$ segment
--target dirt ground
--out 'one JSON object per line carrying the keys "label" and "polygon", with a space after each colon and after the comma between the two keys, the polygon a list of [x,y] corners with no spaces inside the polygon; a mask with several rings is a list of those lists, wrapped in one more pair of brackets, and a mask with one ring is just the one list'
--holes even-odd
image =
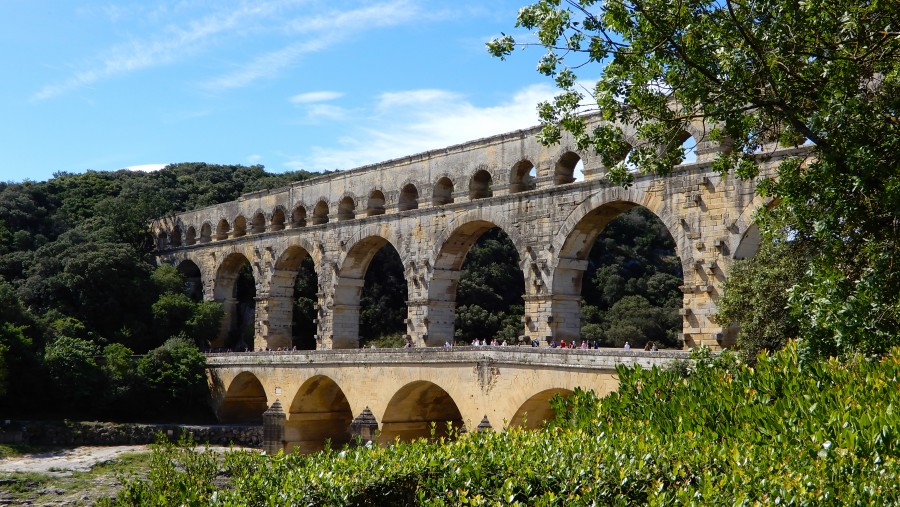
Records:
{"label": "dirt ground", "polygon": [[36,473],[63,476],[70,476],[74,472],[88,472],[96,465],[114,460],[119,456],[126,453],[149,452],[149,446],[141,445],[131,446],[95,447],[81,447],[69,449],[63,449],[4,459],[0,460],[0,473]]}

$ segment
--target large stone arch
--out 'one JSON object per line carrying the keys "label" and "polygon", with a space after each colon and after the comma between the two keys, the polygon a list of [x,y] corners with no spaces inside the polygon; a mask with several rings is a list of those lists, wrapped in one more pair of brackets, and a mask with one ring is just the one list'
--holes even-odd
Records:
{"label": "large stone arch", "polygon": [[404,262],[399,238],[395,237],[393,230],[389,225],[375,223],[364,226],[348,241],[343,244],[341,253],[335,268],[336,276],[333,282],[333,300],[331,316],[332,329],[331,348],[359,348],[359,325],[360,297],[369,265],[377,252],[387,244],[391,245]]}
{"label": "large stone arch", "polygon": [[[623,213],[638,206],[646,208],[657,216],[666,227],[676,244],[676,252],[684,267],[689,267],[692,261],[691,248],[683,227],[662,201],[652,193],[643,191],[635,186],[627,189],[619,187],[602,189],[573,210],[563,222],[551,243],[553,253],[550,268],[552,303],[548,325],[553,338],[569,341],[580,339],[581,305],[581,292],[584,272],[588,266],[587,258],[597,237],[610,222]],[[685,268],[685,278],[689,274]]]}
{"label": "large stone arch", "polygon": [[421,438],[431,439],[452,436],[452,432],[464,429],[464,424],[459,407],[448,392],[436,384],[425,380],[420,380],[406,384],[395,393],[387,405],[382,418],[381,433],[377,440],[383,445],[388,444],[396,439],[403,441],[409,441]]}
{"label": "large stone arch", "polygon": [[523,402],[512,416],[508,420],[508,427],[524,427],[530,429],[538,429],[547,421],[552,420],[556,415],[550,403],[553,398],[558,395],[563,397],[567,397],[574,393],[570,389],[562,388],[551,388],[539,392],[533,395]]}
{"label": "large stone arch", "polygon": [[285,431],[286,452],[297,450],[303,453],[308,453],[322,450],[328,441],[334,449],[339,448],[350,441],[349,426],[353,419],[351,407],[345,394],[335,381],[325,375],[315,375],[304,382],[298,390],[288,410]]}
{"label": "large stone arch", "polygon": [[225,393],[223,401],[217,411],[216,415],[220,422],[234,424],[262,424],[262,415],[268,408],[266,393],[261,382],[252,372],[242,372],[233,379]]}
{"label": "large stone arch", "polygon": [[755,196],[753,200],[746,206],[731,226],[731,234],[728,238],[725,245],[727,249],[724,256],[729,258],[738,259],[752,257],[758,249],[761,241],[758,227],[755,220],[756,215],[761,209],[774,206],[778,203],[770,198]]}
{"label": "large stone arch", "polygon": [[525,241],[517,229],[511,226],[504,217],[497,217],[475,210],[463,214],[449,222],[444,230],[436,237],[428,263],[430,267],[430,277],[427,283],[427,335],[424,341],[427,346],[439,346],[454,340],[456,295],[456,291],[463,263],[469,250],[483,233],[495,227],[500,228],[511,240],[518,254],[520,268],[525,273],[526,260]]}
{"label": "large stone arch", "polygon": [[[251,315],[239,315],[240,310],[237,289],[237,282],[241,270],[245,262],[249,263],[253,270],[254,282],[258,288],[260,281],[260,273],[254,267],[254,260],[253,255],[238,249],[234,249],[227,253],[217,267],[214,283],[214,299],[222,305],[225,314],[223,320],[219,338],[212,346],[217,347],[224,347],[229,336],[241,330],[248,319],[255,324],[255,307]],[[254,343],[243,343],[242,345],[252,348]],[[241,345],[240,338],[234,345]]]}
{"label": "large stone arch", "polygon": [[294,288],[300,266],[306,257],[310,256],[317,267],[321,265],[320,254],[307,239],[299,237],[291,237],[290,245],[281,252],[272,266],[267,303],[267,316],[268,328],[265,334],[269,349],[291,348],[293,343],[293,306]]}

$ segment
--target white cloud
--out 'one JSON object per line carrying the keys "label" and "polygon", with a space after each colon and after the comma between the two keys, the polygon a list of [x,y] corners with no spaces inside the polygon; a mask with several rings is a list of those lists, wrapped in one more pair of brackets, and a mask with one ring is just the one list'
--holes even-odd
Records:
{"label": "white cloud", "polygon": [[[138,38],[113,47],[95,58],[93,62],[63,81],[42,87],[32,96],[32,100],[41,101],[50,99],[103,80],[145,69],[175,62],[202,51],[217,38],[225,34],[245,31],[254,27],[280,11],[285,5],[293,2],[286,0],[252,2],[222,6],[218,11],[180,25],[169,24],[153,36],[143,39]],[[116,12],[111,18],[121,17],[122,12]]]}
{"label": "white cloud", "polygon": [[209,90],[218,90],[244,87],[259,79],[273,77],[305,55],[318,52],[340,43],[367,30],[394,26],[413,21],[422,22],[416,19],[420,9],[406,0],[395,0],[348,11],[335,10],[319,15],[303,15],[287,22],[284,29],[288,34],[310,36],[307,40],[295,42],[278,50],[266,53],[248,62],[237,70],[209,80],[200,86]]}
{"label": "white cloud", "polygon": [[[332,146],[313,146],[309,154],[297,157],[284,164],[291,168],[312,170],[329,169],[347,169],[461,143],[476,139],[534,126],[539,123],[535,107],[539,101],[551,99],[557,91],[550,84],[531,85],[519,91],[509,100],[499,104],[481,107],[471,104],[464,96],[445,90],[427,89],[385,93],[379,96],[369,112],[361,117],[350,118],[348,134]],[[369,125],[366,129],[353,125]]]}
{"label": "white cloud", "polygon": [[126,170],[144,172],[154,172],[160,170],[164,168],[170,164],[144,164],[142,165],[129,166],[124,168]]}
{"label": "white cloud", "polygon": [[289,102],[296,104],[302,104],[322,102],[334,100],[343,96],[343,93],[335,91],[316,91],[312,92],[308,92],[295,95],[289,98]]}

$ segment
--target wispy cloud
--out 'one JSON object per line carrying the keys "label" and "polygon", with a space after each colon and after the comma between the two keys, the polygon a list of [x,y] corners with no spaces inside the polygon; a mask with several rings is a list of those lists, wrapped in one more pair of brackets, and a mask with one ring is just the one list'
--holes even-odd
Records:
{"label": "wispy cloud", "polygon": [[[229,3],[213,13],[179,25],[168,25],[158,31],[157,35],[142,39],[138,38],[111,48],[85,65],[85,69],[74,72],[69,78],[57,83],[46,85],[33,94],[32,99],[36,101],[48,100],[79,88],[91,85],[102,80],[153,67],[169,64],[186,58],[202,51],[219,36],[252,27],[281,10],[288,0],[242,3],[236,6]],[[106,13],[113,20],[124,15],[120,9]]]}
{"label": "wispy cloud", "polygon": [[300,16],[287,22],[283,29],[290,36],[307,36],[304,40],[297,41],[277,50],[263,54],[242,65],[239,69],[214,78],[202,84],[203,88],[210,90],[220,90],[244,87],[257,80],[275,76],[307,54],[316,53],[373,29],[395,26],[416,20],[420,10],[408,0],[395,0],[350,10],[334,10],[317,15],[308,15]]}
{"label": "wispy cloud", "polygon": [[354,125],[368,125],[368,128],[350,128],[347,135],[332,146],[314,146],[308,154],[296,157],[286,163],[290,168],[311,170],[330,169],[346,169],[460,143],[479,138],[538,125],[536,103],[554,96],[556,89],[549,85],[533,85],[522,89],[509,100],[495,105],[480,107],[472,104],[462,95],[445,90],[424,89],[384,93],[378,96],[368,112],[348,120]]}
{"label": "wispy cloud", "polygon": [[343,96],[343,92],[331,91],[314,91],[310,92],[300,93],[289,98],[289,102],[296,104],[305,104],[323,102],[334,100]]}

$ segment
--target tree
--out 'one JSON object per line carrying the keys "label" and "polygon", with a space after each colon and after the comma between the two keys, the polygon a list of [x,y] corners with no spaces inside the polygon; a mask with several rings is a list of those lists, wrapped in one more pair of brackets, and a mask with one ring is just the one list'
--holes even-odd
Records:
{"label": "tree", "polygon": [[[667,0],[542,0],[520,10],[516,26],[535,31],[538,43],[520,44],[507,35],[488,43],[490,53],[505,59],[517,46],[538,45],[547,49],[537,70],[554,78],[563,92],[552,101],[539,105],[543,142],[557,142],[563,129],[572,133],[580,149],[594,148],[611,169],[610,179],[628,185],[633,175],[629,168],[665,175],[684,156],[683,141],[691,123],[700,120],[714,126],[703,140],[724,141],[732,149],[720,155],[713,166],[745,178],[757,178],[759,164],[772,144],[810,144],[809,156],[800,155],[781,161],[775,178],[759,182],[759,192],[775,197],[777,204],[762,222],[769,232],[792,223],[797,241],[814,240],[818,249],[810,261],[810,276],[794,290],[791,302],[801,316],[800,331],[814,349],[826,354],[853,352],[878,353],[900,341],[900,166],[900,39],[898,29],[900,1],[858,2],[851,0],[671,1]],[[601,76],[586,96],[574,70],[602,66]],[[584,113],[596,110],[603,123],[588,129]],[[627,143],[622,126],[634,132]],[[816,347],[824,341],[834,346]]]}
{"label": "tree", "polygon": [[44,356],[44,361],[48,375],[48,379],[52,388],[50,395],[55,401],[58,407],[84,414],[92,409],[96,400],[96,394],[102,378],[100,369],[95,359],[98,353],[96,345],[89,341],[67,336],[61,336],[47,346]]}
{"label": "tree", "polygon": [[725,283],[725,293],[719,301],[718,321],[723,325],[738,324],[737,344],[745,360],[752,363],[760,351],[773,352],[783,347],[789,339],[799,336],[798,318],[789,310],[789,290],[803,280],[809,255],[805,244],[782,240],[776,241],[767,240],[763,242],[758,253],[754,257],[735,262]]}
{"label": "tree", "polygon": [[164,414],[172,414],[177,410],[191,410],[196,407],[204,405],[207,400],[208,394],[205,366],[205,357],[191,341],[183,337],[168,339],[162,346],[152,350],[138,361],[137,370],[145,386],[148,406],[156,407]]}

